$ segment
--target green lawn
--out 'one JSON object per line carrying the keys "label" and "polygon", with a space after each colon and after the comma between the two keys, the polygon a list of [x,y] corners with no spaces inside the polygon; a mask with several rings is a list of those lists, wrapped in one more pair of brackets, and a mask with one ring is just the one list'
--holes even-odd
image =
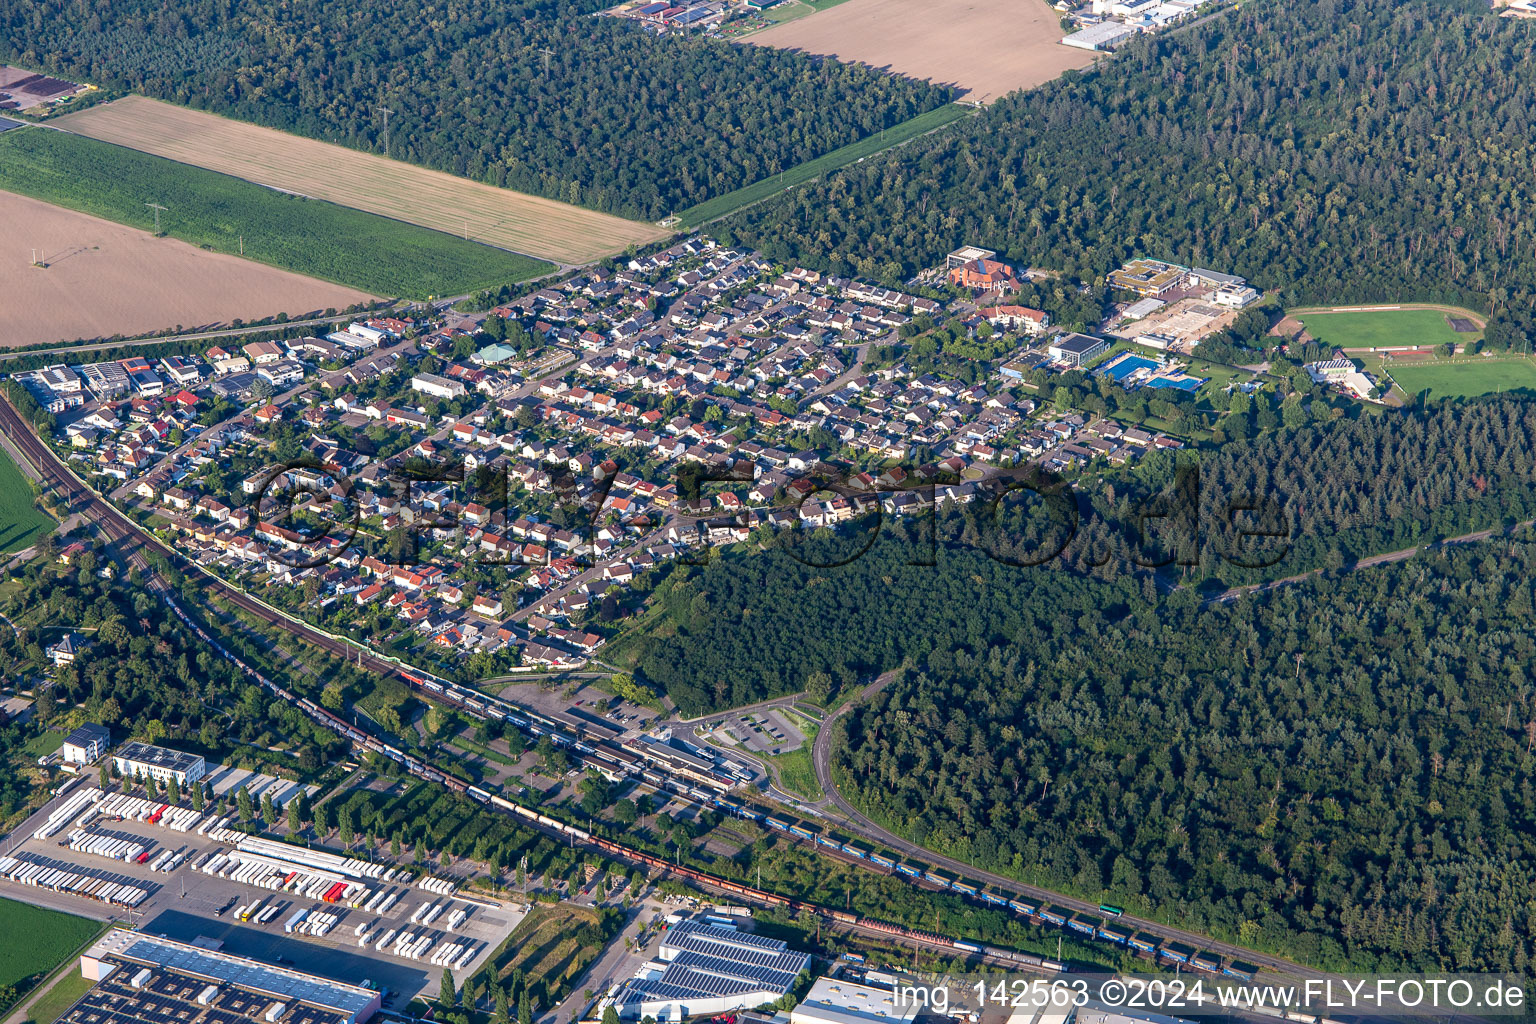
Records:
{"label": "green lawn", "polygon": [[810,800],[821,800],[825,795],[816,777],[812,755],[814,741],[819,731],[819,725],[808,718],[791,713],[786,714],[804,735],[804,741],[798,749],[771,757],[771,761],[778,770],[784,787]]}
{"label": "green lawn", "polygon": [[66,734],[61,731],[49,730],[32,738],[21,748],[24,753],[34,759],[56,752],[60,749]]}
{"label": "green lawn", "polygon": [[24,991],[39,978],[55,968],[103,928],[98,922],[6,899],[0,897],[0,987],[15,985]]}
{"label": "green lawn", "polygon": [[7,453],[0,449],[0,553],[9,553],[21,550],[50,532],[55,525],[53,520],[35,507],[31,485]]}
{"label": "green lawn", "polygon": [[927,112],[880,133],[875,133],[863,139],[773,176],[694,206],[677,214],[683,225],[692,228],[767,198],[782,190],[798,185],[944,125],[972,112],[972,108],[952,103]]}
{"label": "green lawn", "polygon": [[95,983],[83,976],[75,964],[69,964],[48,991],[39,998],[27,1011],[26,1024],[54,1024],[63,1013],[84,995]]}
{"label": "green lawn", "polygon": [[1413,363],[1390,361],[1384,363],[1385,368],[1410,399],[1428,388],[1431,398],[1461,398],[1521,389],[1536,392],[1536,365],[1528,358],[1483,358],[1474,356],[1448,361]]}
{"label": "green lawn", "polygon": [[1446,314],[1440,310],[1420,309],[1341,313],[1299,313],[1293,314],[1313,337],[1323,344],[1343,348],[1356,348],[1411,345],[1430,346],[1454,342],[1461,344],[1480,339],[1481,333],[1458,334],[1446,323]]}
{"label": "green lawn", "polygon": [[403,222],[317,200],[287,195],[240,179],[68,133],[26,127],[0,134],[0,188],[145,230],[153,230],[153,212],[144,205],[149,196],[175,213],[164,221],[167,234],[214,251],[237,254],[242,246],[246,257],[306,275],[352,286],[378,295],[416,298],[474,292],[541,275],[553,269],[548,263]]}
{"label": "green lawn", "polygon": [[[734,30],[734,26],[726,30],[724,35],[733,38],[749,35],[765,28],[795,20],[837,6],[847,0],[784,0],[786,1],[751,16],[750,20],[744,23],[747,27],[740,30]],[[759,21],[768,23],[759,25]]]}

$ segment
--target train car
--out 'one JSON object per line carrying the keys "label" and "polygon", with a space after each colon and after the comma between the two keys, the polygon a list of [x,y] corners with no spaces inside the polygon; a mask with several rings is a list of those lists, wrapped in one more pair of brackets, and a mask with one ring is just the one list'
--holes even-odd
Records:
{"label": "train car", "polygon": [[923,879],[942,888],[950,888],[954,883],[954,879],[936,871],[928,870],[923,872]]}
{"label": "train car", "polygon": [[1132,933],[1129,928],[1114,922],[1106,922],[1099,930],[1100,937],[1112,942],[1122,945],[1126,945]]}
{"label": "train car", "polygon": [[1042,919],[1050,923],[1060,926],[1066,925],[1068,918],[1067,913],[1056,909],[1048,905],[1042,905],[1038,911],[1038,916]]}
{"label": "train car", "polygon": [[841,843],[824,835],[817,835],[815,840],[817,844],[826,847],[837,850],[841,850]]}
{"label": "train car", "polygon": [[1065,972],[1066,968],[1064,964],[1053,960],[1045,959],[1041,961],[1041,966],[1046,969],[1058,972],[1058,973]]}
{"label": "train car", "polygon": [[980,890],[979,895],[982,900],[992,905],[1006,907],[1010,904],[1006,898],[987,890]]}
{"label": "train car", "polygon": [[467,794],[481,803],[489,803],[490,799],[490,794],[486,791],[477,787],[468,787]]}
{"label": "train car", "polygon": [[1038,907],[1035,903],[1019,899],[1011,899],[1007,901],[1010,908],[1021,915],[1033,916],[1037,913]]}
{"label": "train car", "polygon": [[1161,948],[1161,955],[1177,963],[1188,963],[1195,952],[1194,947],[1178,942],[1167,942]]}
{"label": "train car", "polygon": [[781,831],[788,831],[790,826],[786,823],[772,816],[764,816],[763,823],[769,827]]}
{"label": "train car", "polygon": [[953,944],[955,948],[979,954],[983,951],[981,946],[972,943],[956,940]]}
{"label": "train car", "polygon": [[799,837],[813,842],[817,840],[817,836],[814,832],[799,825],[791,825],[787,827],[790,833]]}
{"label": "train car", "polygon": [[870,853],[868,859],[875,864],[888,869],[895,869],[897,866],[896,860],[877,853]]}
{"label": "train car", "polygon": [[1159,946],[1160,940],[1157,936],[1145,933],[1135,933],[1129,939],[1129,945],[1133,948],[1143,952],[1155,952]]}
{"label": "train car", "polygon": [[950,887],[956,891],[974,898],[979,896],[979,891],[975,885],[959,880],[952,882]]}
{"label": "train car", "polygon": [[903,863],[897,863],[896,870],[909,877],[918,878],[922,877],[922,872],[917,867]]}
{"label": "train car", "polygon": [[1103,924],[1102,919],[1084,914],[1075,914],[1067,920],[1066,925],[1069,929],[1085,934],[1092,938],[1098,937],[1099,931]]}
{"label": "train car", "polygon": [[1220,957],[1206,951],[1201,951],[1192,955],[1189,962],[1193,967],[1212,973],[1220,972],[1221,962]]}
{"label": "train car", "polygon": [[867,860],[870,856],[866,851],[854,844],[850,843],[842,843],[841,850],[851,856],[861,860]]}
{"label": "train car", "polygon": [[1221,971],[1223,975],[1245,981],[1251,981],[1260,968],[1246,962],[1233,960],[1224,964]]}

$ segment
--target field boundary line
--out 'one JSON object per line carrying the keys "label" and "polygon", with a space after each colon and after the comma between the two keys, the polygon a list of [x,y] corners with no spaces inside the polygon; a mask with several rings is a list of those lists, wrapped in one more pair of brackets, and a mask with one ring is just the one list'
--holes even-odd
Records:
{"label": "field boundary line", "polygon": [[[732,193],[706,201],[675,215],[680,225],[690,231],[696,231],[816,181],[857,162],[892,152],[917,140],[950,128],[978,114],[979,108],[965,110],[946,121],[913,135],[897,139],[886,145],[860,155],[852,155],[845,161],[831,165],[799,181],[792,181],[780,188],[776,188],[760,198],[742,203],[721,213],[695,223],[688,219],[688,212],[729,197]],[[871,135],[786,170],[784,175],[791,175],[798,169],[833,156],[844,150],[852,149],[868,141]],[[959,100],[955,100],[909,119],[907,123],[952,106],[967,106]],[[735,192],[745,192],[756,188],[778,176],[774,175],[745,186]],[[902,126],[898,125],[886,131],[894,131]]]}
{"label": "field boundary line", "polygon": [[[100,926],[93,935],[78,946],[67,956],[35,986],[9,1007],[3,1008],[5,1024],[19,1024],[27,1019],[24,1014],[57,984],[66,970],[77,964],[80,955],[98,941],[108,932],[121,925],[115,918],[98,922]],[[48,910],[57,909],[34,904],[7,896],[15,902]],[[67,914],[67,910],[55,912]]]}

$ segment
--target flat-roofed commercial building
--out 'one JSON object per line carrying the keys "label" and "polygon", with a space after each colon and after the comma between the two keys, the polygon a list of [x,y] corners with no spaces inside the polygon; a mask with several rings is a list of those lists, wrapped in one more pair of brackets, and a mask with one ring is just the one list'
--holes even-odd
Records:
{"label": "flat-roofed commercial building", "polygon": [[88,723],[77,728],[66,737],[61,748],[63,761],[68,764],[91,765],[105,753],[109,745],[109,731],[101,725]]}
{"label": "flat-roofed commercial building", "polygon": [[810,965],[810,955],[789,949],[785,942],[738,931],[734,928],[686,920],[669,927],[655,957],[620,987],[612,1002],[621,1019],[651,1017],[659,1021],[677,1022],[687,1017],[745,1009],[776,1001],[790,991],[800,973]]}
{"label": "flat-roofed commercial building", "polygon": [[1096,357],[1108,351],[1110,345],[1104,339],[1076,333],[1068,333],[1053,340],[1046,350],[1051,358],[1079,368]]}
{"label": "flat-roofed commercial building", "polygon": [[182,786],[198,782],[206,775],[206,763],[201,756],[134,741],[123,744],[113,755],[114,764],[120,774],[129,778],[150,777],[161,783],[173,779]]}
{"label": "flat-roofed commercial building", "polygon": [[917,1000],[911,999],[898,1003],[894,989],[862,984],[838,978],[822,978],[815,983],[806,997],[790,1014],[791,1024],[906,1024],[916,1018],[920,1007]]}
{"label": "flat-roofed commercial building", "polygon": [[114,929],[81,955],[80,965],[83,976],[98,983],[59,1019],[59,1024],[250,1024],[365,1024],[381,1006],[381,992],[231,954],[213,948]]}

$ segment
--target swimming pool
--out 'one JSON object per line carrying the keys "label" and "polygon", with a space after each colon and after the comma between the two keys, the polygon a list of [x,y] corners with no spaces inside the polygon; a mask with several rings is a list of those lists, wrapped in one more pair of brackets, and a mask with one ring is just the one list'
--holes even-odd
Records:
{"label": "swimming pool", "polygon": [[1206,381],[1198,378],[1186,378],[1179,380],[1173,380],[1162,377],[1154,377],[1146,383],[1147,387],[1157,389],[1171,388],[1189,392],[1197,390]]}
{"label": "swimming pool", "polygon": [[1111,364],[1103,368],[1100,372],[1111,377],[1116,383],[1120,383],[1139,369],[1155,370],[1158,365],[1155,361],[1131,354],[1126,354]]}

